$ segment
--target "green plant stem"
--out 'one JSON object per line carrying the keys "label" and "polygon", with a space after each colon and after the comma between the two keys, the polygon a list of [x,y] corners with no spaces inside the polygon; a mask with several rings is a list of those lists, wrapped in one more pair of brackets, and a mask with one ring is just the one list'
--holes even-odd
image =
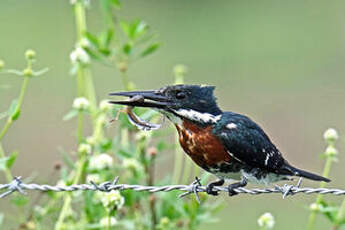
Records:
{"label": "green plant stem", "polygon": [[[2,140],[5,135],[10,127],[11,127],[14,121],[14,119],[11,113],[10,114],[0,134],[0,158],[5,158],[6,156],[5,152],[2,145]],[[17,104],[15,110],[14,114],[20,113],[19,112],[24,99],[25,94],[29,81],[29,77],[25,76],[23,80],[23,81]],[[12,181],[13,177],[10,170],[7,167],[4,172],[7,180],[8,182]]]}
{"label": "green plant stem", "polygon": [[[331,168],[331,167],[333,160],[331,157],[327,157],[326,163],[324,168],[322,176],[327,178],[329,175]],[[317,212],[316,211],[312,211],[309,217],[308,226],[307,230],[313,230],[313,228],[315,221]],[[318,195],[316,200],[316,204],[319,205],[321,203],[323,195]],[[321,182],[320,185],[321,188],[324,188],[326,183],[325,182]]]}
{"label": "green plant stem", "polygon": [[[155,176],[154,178],[155,170],[155,156],[151,156],[151,164],[147,166],[146,173],[148,174],[147,183],[149,186],[153,186],[155,182]],[[156,204],[155,198],[154,195],[151,195],[151,199],[149,199],[150,204],[151,220],[151,229],[154,230],[156,229],[157,221]]]}
{"label": "green plant stem", "polygon": [[333,229],[338,229],[340,225],[340,222],[343,218],[344,220],[345,214],[345,199],[344,199],[339,209],[337,216],[337,222],[333,225]]}
{"label": "green plant stem", "polygon": [[[91,73],[86,66],[79,65],[77,75],[77,84],[78,96],[85,96],[89,100],[90,104],[92,117],[94,126],[96,123],[96,108],[97,104],[95,90],[93,82]],[[82,39],[87,29],[86,23],[85,10],[83,3],[78,1],[75,5],[74,9],[76,20],[77,37],[79,42]],[[72,198],[70,194],[67,194],[64,201],[58,220],[55,226],[55,230],[59,230],[61,229],[68,210],[69,210],[71,204]],[[73,180],[73,184],[78,183],[83,176],[86,162],[86,157],[84,153],[80,157],[76,174]],[[79,144],[83,139],[83,114],[79,112],[78,117],[78,129],[77,127],[78,140]]]}
{"label": "green plant stem", "polygon": [[77,37],[79,41],[83,38],[84,33],[85,33],[87,28],[86,23],[85,8],[82,2],[78,1],[75,4],[74,11],[76,19]]}
{"label": "green plant stem", "polygon": [[[59,216],[57,222],[55,226],[55,230],[59,230],[62,229],[64,220],[70,207],[72,199],[72,197],[70,193],[68,193],[66,197],[65,195],[65,199]],[[86,154],[82,154],[78,163],[79,163],[78,166],[75,177],[74,178],[72,184],[77,184],[82,177],[86,162]]]}
{"label": "green plant stem", "polygon": [[[21,89],[20,94],[18,100],[18,101],[14,114],[17,114],[20,109],[21,106],[23,102],[26,90],[28,85],[29,79],[31,77],[24,77],[24,78]],[[7,121],[0,134],[0,142],[1,142],[6,133],[13,123],[14,121],[12,116],[10,115]]]}
{"label": "green plant stem", "polygon": [[[13,177],[11,173],[10,168],[9,170],[6,166],[4,171],[7,181],[10,182],[13,180]],[[0,144],[0,158],[4,158],[6,157],[1,141]]]}
{"label": "green plant stem", "polygon": [[[85,12],[83,5],[79,2],[77,2],[74,8],[77,32],[77,38],[79,42],[82,38],[83,33],[86,31],[86,27]],[[84,87],[84,71],[82,65],[78,66],[77,75],[77,93],[78,97],[82,97],[85,96]],[[77,132],[78,142],[81,143],[83,138],[83,116],[84,116],[80,111],[78,114],[78,123]]]}
{"label": "green plant stem", "polygon": [[93,118],[95,118],[95,114],[94,112],[96,109],[97,105],[97,101],[95,89],[91,72],[89,72],[91,71],[87,68],[84,69],[85,73],[84,75],[85,79],[85,83],[86,95],[89,101],[90,101],[92,116],[93,114]]}
{"label": "green plant stem", "polygon": [[83,115],[81,111],[79,111],[78,114],[78,120],[77,133],[78,143],[80,144],[83,140]]}
{"label": "green plant stem", "polygon": [[130,90],[130,86],[127,73],[125,72],[127,71],[120,71],[121,75],[122,82],[125,89],[126,90]]}

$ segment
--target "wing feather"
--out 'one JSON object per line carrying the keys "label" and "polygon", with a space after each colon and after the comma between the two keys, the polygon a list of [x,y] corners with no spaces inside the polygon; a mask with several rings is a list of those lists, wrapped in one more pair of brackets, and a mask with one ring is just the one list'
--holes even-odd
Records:
{"label": "wing feather", "polygon": [[230,112],[228,112],[223,114],[223,115],[217,126],[214,130],[214,134],[219,138],[226,148],[227,152],[234,158],[241,162],[250,166],[264,169],[272,172],[276,171],[284,164],[284,160],[280,152],[261,128],[249,118],[243,115]]}

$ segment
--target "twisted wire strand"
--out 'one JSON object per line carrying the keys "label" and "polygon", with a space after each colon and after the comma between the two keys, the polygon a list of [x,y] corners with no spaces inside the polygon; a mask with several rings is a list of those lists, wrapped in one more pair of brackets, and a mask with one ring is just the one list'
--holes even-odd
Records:
{"label": "twisted wire strand", "polygon": [[[199,203],[200,199],[197,193],[206,192],[206,186],[202,186],[197,178],[191,185],[176,185],[154,186],[135,185],[123,184],[117,184],[119,178],[117,176],[113,181],[109,181],[98,184],[91,181],[90,184],[76,184],[68,186],[61,186],[55,185],[55,186],[44,184],[42,185],[33,183],[27,184],[22,181],[20,177],[15,177],[12,182],[5,184],[0,184],[0,191],[4,190],[6,191],[0,194],[0,198],[3,198],[11,194],[16,191],[25,195],[27,190],[39,191],[44,192],[51,191],[56,192],[60,192],[87,191],[85,190],[108,192],[114,190],[132,190],[140,192],[145,191],[153,193],[158,192],[167,192],[177,190],[185,192],[178,197],[182,197],[194,193]],[[273,188],[252,188],[254,189],[238,188],[234,189],[235,192],[239,194],[244,194],[255,195],[273,193],[278,193],[282,194],[284,198],[289,195],[295,195],[301,193],[308,194],[330,194],[339,196],[341,195],[345,195],[345,190],[333,188],[310,188],[306,187],[302,188],[300,187],[302,180],[300,179],[296,186],[292,185],[276,186]],[[215,186],[212,190],[219,192],[229,192],[228,187],[223,187]]]}

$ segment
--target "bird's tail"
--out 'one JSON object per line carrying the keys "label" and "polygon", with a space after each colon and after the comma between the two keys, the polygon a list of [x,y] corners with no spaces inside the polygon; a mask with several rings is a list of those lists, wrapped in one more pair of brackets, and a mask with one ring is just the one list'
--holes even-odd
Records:
{"label": "bird's tail", "polygon": [[313,180],[318,181],[330,182],[331,180],[329,179],[316,174],[311,173],[300,169],[298,169],[290,165],[289,163],[285,162],[285,163],[281,169],[281,170],[279,173],[296,176],[298,176]]}

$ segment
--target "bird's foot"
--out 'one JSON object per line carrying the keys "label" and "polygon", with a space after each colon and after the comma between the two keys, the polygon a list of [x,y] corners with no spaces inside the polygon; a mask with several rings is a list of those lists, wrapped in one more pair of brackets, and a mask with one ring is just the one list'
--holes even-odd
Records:
{"label": "bird's foot", "polygon": [[209,183],[206,187],[206,193],[210,195],[216,196],[220,193],[217,191],[215,191],[213,190],[214,186],[222,186],[224,183],[225,182],[224,179],[220,179],[220,180],[213,182]]}
{"label": "bird's foot", "polygon": [[246,178],[245,180],[244,178],[239,182],[237,182],[229,185],[228,188],[228,192],[229,196],[233,196],[238,194],[239,193],[235,191],[235,189],[246,186],[247,184]]}

